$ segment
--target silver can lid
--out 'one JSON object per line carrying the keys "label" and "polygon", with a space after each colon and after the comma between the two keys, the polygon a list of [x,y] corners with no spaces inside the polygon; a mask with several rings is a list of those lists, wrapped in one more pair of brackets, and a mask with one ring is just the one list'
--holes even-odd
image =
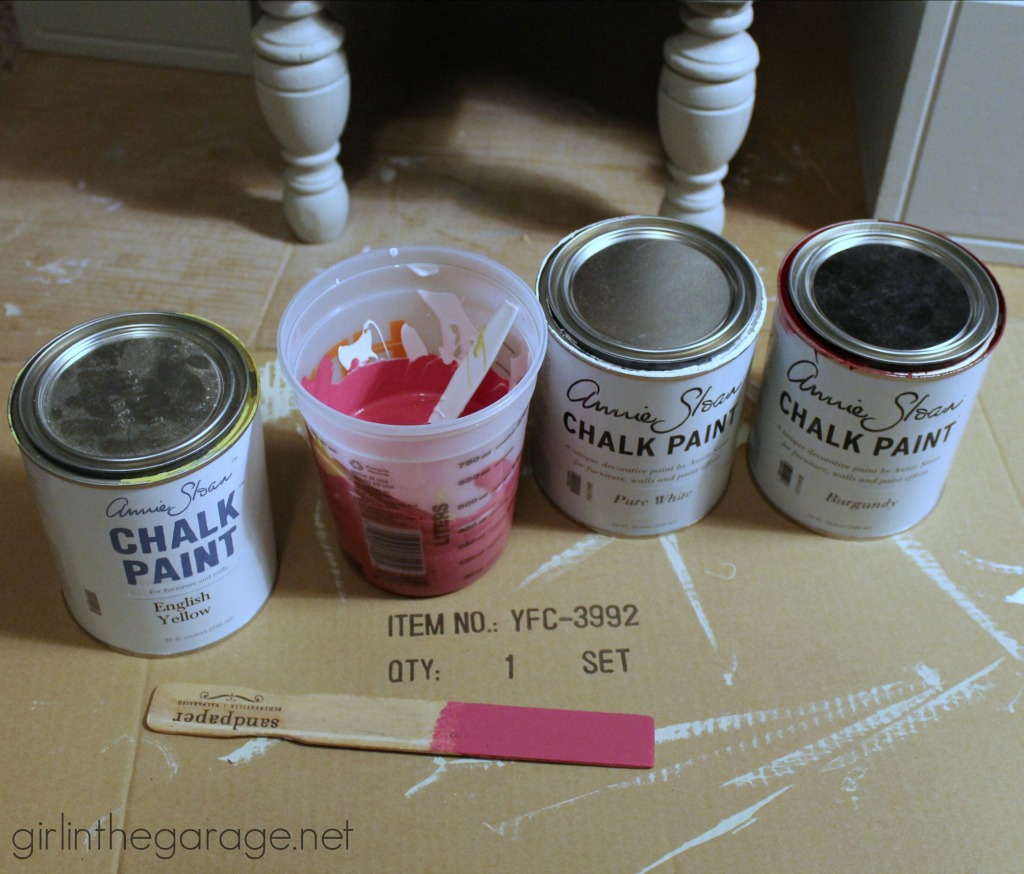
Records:
{"label": "silver can lid", "polygon": [[807,327],[826,344],[876,366],[904,370],[936,370],[956,363],[988,345],[1002,319],[1002,298],[989,272],[972,254],[942,235],[914,226],[880,220],[861,220],[830,226],[805,239],[783,265],[780,288]]}
{"label": "silver can lid", "polygon": [[172,313],[144,312],[108,316],[73,328],[47,344],[25,365],[12,390],[9,405],[10,425],[22,449],[50,469],[69,476],[105,480],[158,478],[160,474],[178,471],[222,448],[241,424],[253,416],[258,400],[257,378],[251,358],[236,339],[214,324],[196,317]]}
{"label": "silver can lid", "polygon": [[764,289],[756,269],[739,249],[715,233],[692,224],[662,217],[630,216],[597,222],[564,238],[545,259],[538,278],[538,293],[550,321],[578,348],[602,360],[640,370],[673,369],[696,363],[727,347],[741,335],[758,308]]}

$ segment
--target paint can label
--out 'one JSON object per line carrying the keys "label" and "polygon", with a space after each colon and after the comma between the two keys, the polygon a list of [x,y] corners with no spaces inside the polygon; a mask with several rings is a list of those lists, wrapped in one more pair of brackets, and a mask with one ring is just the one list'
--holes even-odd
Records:
{"label": "paint can label", "polygon": [[907,529],[927,515],[937,504],[987,366],[987,358],[943,377],[909,377],[856,369],[823,354],[807,343],[780,309],[777,313],[749,449],[750,472],[766,497],[780,510],[810,529],[845,538],[881,537]]}
{"label": "paint can label", "polygon": [[721,498],[730,476],[753,344],[717,369],[669,379],[613,371],[592,366],[552,335],[546,360],[539,376],[535,405],[540,428],[533,458],[534,472],[543,491],[565,514],[598,531],[625,536],[655,535],[687,526],[704,517]]}
{"label": "paint can label", "polygon": [[218,641],[244,626],[261,608],[271,592],[276,567],[261,423],[258,414],[242,437],[210,464],[181,477],[150,486],[122,487],[69,482],[30,462],[26,466],[40,506],[47,508],[42,520],[61,571],[64,599],[73,617],[88,634],[119,650],[144,655],[177,655]]}

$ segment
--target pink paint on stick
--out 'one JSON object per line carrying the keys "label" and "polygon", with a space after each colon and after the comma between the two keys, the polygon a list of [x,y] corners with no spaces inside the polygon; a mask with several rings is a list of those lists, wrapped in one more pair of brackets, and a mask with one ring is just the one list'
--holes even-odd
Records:
{"label": "pink paint on stick", "polygon": [[442,711],[435,726],[430,750],[441,754],[636,768],[652,768],[655,759],[654,724],[653,717],[634,714],[536,708],[460,702],[449,702]]}

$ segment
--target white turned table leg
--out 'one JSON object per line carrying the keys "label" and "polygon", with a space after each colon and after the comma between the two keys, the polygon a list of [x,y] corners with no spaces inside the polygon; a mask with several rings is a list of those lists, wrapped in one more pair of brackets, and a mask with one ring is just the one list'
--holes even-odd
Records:
{"label": "white turned table leg", "polygon": [[345,226],[349,209],[349,197],[338,161],[340,137],[348,117],[350,97],[350,80],[345,56],[341,49],[344,37],[344,29],[321,13],[326,4],[320,0],[260,0],[259,5],[264,14],[253,29],[255,78],[259,107],[270,129],[280,145],[285,162],[283,204],[286,219],[293,232],[304,242],[325,242],[337,238]]}
{"label": "white turned table leg", "polygon": [[681,17],[687,30],[666,40],[664,48],[664,60],[658,97],[658,120],[661,138],[668,157],[667,169],[671,178],[659,211],[661,215],[683,219],[721,233],[725,217],[723,180],[728,172],[728,163],[738,150],[746,134],[752,114],[759,54],[756,44],[746,31],[753,19],[752,2],[704,2],[689,0],[681,5]]}

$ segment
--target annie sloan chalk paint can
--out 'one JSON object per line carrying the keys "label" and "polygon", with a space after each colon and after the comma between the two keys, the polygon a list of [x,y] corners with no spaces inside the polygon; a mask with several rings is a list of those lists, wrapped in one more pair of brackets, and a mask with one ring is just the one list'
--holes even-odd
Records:
{"label": "annie sloan chalk paint can", "polygon": [[597,222],[565,238],[548,255],[539,272],[538,293],[549,323],[549,344],[534,400],[537,430],[533,466],[540,486],[554,504],[572,518],[597,531],[624,536],[655,535],[687,526],[704,517],[722,496],[729,479],[754,342],[765,317],[765,294],[759,275],[747,257],[725,239],[703,228],[667,218],[632,216]]}
{"label": "annie sloan chalk paint can", "polygon": [[111,315],[73,328],[47,344],[28,361],[10,391],[8,414],[62,578],[64,598],[72,615],[85,631],[113,648],[134,654],[167,655],[183,653],[219,641],[249,622],[265,602],[274,583],[276,556],[270,514],[257,375],[252,358],[239,341],[218,326],[197,317],[158,312]]}
{"label": "annie sloan chalk paint can", "polygon": [[991,354],[1002,334],[1006,303],[993,277],[975,257],[945,237],[920,228],[891,222],[861,220],[830,226],[811,235],[791,251],[780,269],[778,302],[764,378],[749,447],[750,470],[762,491],[778,509],[806,527],[831,535],[854,538],[879,537],[905,530],[923,519],[937,504]]}

